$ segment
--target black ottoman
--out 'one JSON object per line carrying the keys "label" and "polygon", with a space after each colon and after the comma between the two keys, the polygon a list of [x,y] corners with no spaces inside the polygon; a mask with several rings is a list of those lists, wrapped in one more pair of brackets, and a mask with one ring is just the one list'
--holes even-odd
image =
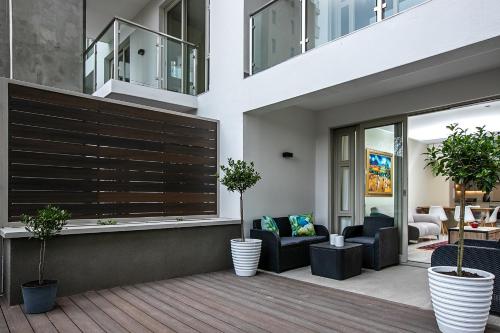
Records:
{"label": "black ottoman", "polygon": [[348,243],[346,242],[344,247],[336,247],[327,242],[323,243],[315,244],[310,245],[310,251],[311,271],[313,275],[342,280],[361,274],[362,262],[362,244]]}

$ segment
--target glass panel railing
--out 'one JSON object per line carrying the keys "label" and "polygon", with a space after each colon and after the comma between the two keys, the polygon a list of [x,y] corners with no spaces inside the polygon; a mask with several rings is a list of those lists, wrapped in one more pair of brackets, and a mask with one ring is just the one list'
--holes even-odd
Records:
{"label": "glass panel railing", "polygon": [[386,6],[384,14],[384,18],[386,18],[415,6],[427,0],[386,0]]}
{"label": "glass panel railing", "polygon": [[158,44],[160,37],[158,34],[137,27],[128,23],[119,21],[119,38],[118,61],[118,80],[149,87],[157,88],[161,87],[157,70],[158,55],[159,49]]}
{"label": "glass panel railing", "polygon": [[253,51],[253,68],[252,72],[256,73],[282,62],[287,59],[301,53],[301,14],[301,0],[284,0],[282,1],[277,1],[268,6],[261,11],[253,15],[253,24],[254,28],[252,33]]}
{"label": "glass panel railing", "polygon": [[[122,19],[115,18],[87,50],[84,55],[85,65],[84,84],[86,93],[92,94],[109,80],[114,79],[138,85],[168,90],[180,93],[195,95],[197,92],[196,81],[198,49],[196,45],[178,39],[143,27]],[[116,37],[118,49],[114,50],[114,41]]]}
{"label": "glass panel railing", "polygon": [[[250,73],[254,74],[284,61],[296,55],[307,51],[372,24],[376,22],[429,0],[293,0],[272,0],[250,15],[251,22],[250,35],[251,40],[250,57]],[[306,23],[303,27],[304,19]]]}
{"label": "glass panel railing", "polygon": [[113,49],[114,40],[113,25],[111,22],[106,28],[87,49],[84,54],[85,67],[84,80],[84,92],[91,94],[104,85],[112,76],[112,65]]}
{"label": "glass panel railing", "polygon": [[306,45],[308,50],[335,39],[376,22],[376,15],[374,8],[376,4],[376,0],[362,0],[348,1],[326,0],[307,0],[307,20],[308,24],[307,35],[308,41]]}

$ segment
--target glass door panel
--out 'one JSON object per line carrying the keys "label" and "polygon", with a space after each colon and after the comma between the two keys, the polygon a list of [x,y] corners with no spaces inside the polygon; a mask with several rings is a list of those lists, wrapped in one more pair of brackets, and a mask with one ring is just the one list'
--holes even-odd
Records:
{"label": "glass door panel", "polygon": [[333,201],[332,224],[331,229],[335,232],[340,234],[346,226],[353,225],[354,221],[355,183],[356,157],[355,137],[356,133],[356,128],[346,128],[334,130],[332,139],[333,145],[333,167],[332,171],[333,175]]}
{"label": "glass door panel", "polygon": [[363,156],[363,162],[362,162],[364,174],[363,194],[361,208],[363,216],[386,216],[393,217],[396,226],[403,230],[403,221],[406,216],[404,206],[406,206],[405,196],[406,194],[404,182],[404,149],[403,122],[396,122],[374,127],[363,127],[363,141],[364,151],[360,152]]}

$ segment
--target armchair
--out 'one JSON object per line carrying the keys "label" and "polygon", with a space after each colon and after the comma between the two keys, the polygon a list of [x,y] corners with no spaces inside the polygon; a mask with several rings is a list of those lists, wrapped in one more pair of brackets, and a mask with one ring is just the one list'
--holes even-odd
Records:
{"label": "armchair", "polygon": [[397,227],[394,227],[394,219],[390,217],[379,216],[375,217],[365,217],[364,225],[349,226],[344,229],[343,234],[346,242],[363,244],[363,267],[378,270],[384,267],[397,264],[399,263],[399,236]]}
{"label": "armchair", "polygon": [[279,236],[270,231],[262,230],[260,219],[253,221],[253,227],[250,231],[251,238],[262,239],[262,246],[259,264],[259,268],[279,273],[296,268],[310,265],[309,246],[311,244],[329,241],[329,233],[327,228],[321,225],[314,225],[316,236],[302,237],[292,237],[292,231],[288,217],[279,217],[274,219],[279,229]]}
{"label": "armchair", "polygon": [[408,241],[414,241],[418,242],[419,238],[431,236],[435,236],[439,239],[442,227],[442,222],[439,217],[434,215],[428,214],[413,214],[409,216],[408,223]]}

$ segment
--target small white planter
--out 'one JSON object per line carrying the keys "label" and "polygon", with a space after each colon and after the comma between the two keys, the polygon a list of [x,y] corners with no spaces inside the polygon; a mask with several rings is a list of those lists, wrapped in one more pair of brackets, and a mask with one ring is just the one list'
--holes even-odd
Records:
{"label": "small white planter", "polygon": [[246,277],[255,275],[258,265],[260,257],[261,247],[262,240],[258,239],[246,239],[244,243],[239,239],[231,239],[231,250],[233,262],[234,267],[236,275]]}
{"label": "small white planter", "polygon": [[450,266],[437,266],[428,268],[428,274],[431,298],[435,315],[440,331],[444,333],[483,333],[488,319],[491,304],[493,289],[493,284],[495,276],[491,273],[480,270],[468,268],[463,269],[469,272],[476,273],[482,278],[455,277],[438,273],[456,270],[456,267]]}

